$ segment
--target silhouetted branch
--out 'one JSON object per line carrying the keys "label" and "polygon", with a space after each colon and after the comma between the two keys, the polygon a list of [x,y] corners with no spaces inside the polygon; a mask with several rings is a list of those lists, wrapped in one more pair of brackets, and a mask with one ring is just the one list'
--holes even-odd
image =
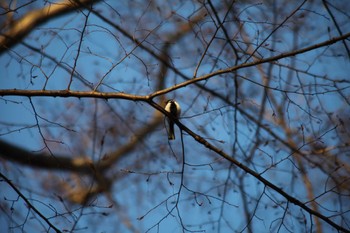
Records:
{"label": "silhouetted branch", "polygon": [[91,174],[92,170],[93,164],[91,160],[85,157],[76,157],[60,155],[55,154],[53,156],[47,153],[34,153],[26,150],[19,147],[6,142],[0,139],[0,158],[10,161],[18,163],[23,165],[45,169],[64,171],[71,171],[88,174]]}
{"label": "silhouetted branch", "polygon": [[31,209],[38,215],[53,229],[58,233],[61,233],[61,231],[52,224],[36,207],[31,204],[31,203],[22,193],[7,177],[0,172],[0,177],[6,181],[11,187],[26,203],[30,209]]}

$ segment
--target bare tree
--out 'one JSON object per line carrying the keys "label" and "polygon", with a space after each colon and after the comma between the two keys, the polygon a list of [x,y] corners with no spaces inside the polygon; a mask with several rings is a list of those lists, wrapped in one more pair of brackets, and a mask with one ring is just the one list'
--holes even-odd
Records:
{"label": "bare tree", "polygon": [[[0,89],[0,173],[1,179],[0,226],[10,232],[350,232],[350,70],[349,66],[350,8],[346,1],[307,0],[221,1],[117,1],[63,0],[59,1],[1,1],[0,62],[1,66]],[[179,120],[163,109],[166,99],[175,99],[181,105],[182,113]],[[176,140],[168,141],[165,117],[174,120]]]}

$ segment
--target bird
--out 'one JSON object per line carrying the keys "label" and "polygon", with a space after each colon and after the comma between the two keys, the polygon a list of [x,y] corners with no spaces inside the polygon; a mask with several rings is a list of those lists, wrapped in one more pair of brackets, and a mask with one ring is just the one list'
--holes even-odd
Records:
{"label": "bird", "polygon": [[[178,119],[181,113],[181,108],[179,104],[173,99],[169,99],[171,100],[166,101],[165,110],[166,111],[170,113],[173,117],[174,118]],[[169,126],[168,133],[168,140],[173,140],[175,139],[174,128],[174,124],[173,120],[168,117],[167,119],[168,121],[168,128]]]}

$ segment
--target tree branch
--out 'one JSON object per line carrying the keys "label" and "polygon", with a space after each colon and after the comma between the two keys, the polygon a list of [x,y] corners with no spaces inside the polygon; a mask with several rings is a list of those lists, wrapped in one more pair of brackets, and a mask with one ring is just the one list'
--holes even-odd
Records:
{"label": "tree branch", "polygon": [[197,78],[190,79],[186,81],[173,86],[153,93],[148,96],[144,96],[121,93],[108,92],[96,92],[92,91],[86,92],[81,91],[59,90],[26,90],[10,89],[0,90],[0,96],[22,96],[31,97],[38,96],[65,97],[90,98],[115,99],[126,99],[136,101],[147,101],[156,97],[184,87],[188,85],[212,78],[212,77],[223,74],[228,73],[244,68],[256,66],[256,65],[270,62],[274,62],[280,59],[293,56],[326,46],[330,45],[343,40],[350,37],[350,32],[343,35],[305,48],[284,53],[264,59],[258,60],[253,62],[245,63],[225,69],[219,70]]}
{"label": "tree branch", "polygon": [[[259,60],[253,61],[254,62],[245,63],[225,69],[218,70],[214,72],[207,74],[197,78],[190,79],[184,82],[178,84],[174,86],[159,91],[151,94],[150,98],[165,94],[171,91],[176,90],[197,82],[207,80],[215,76],[236,71],[243,68],[252,67],[260,64],[272,62],[285,58],[308,52],[322,47],[328,46],[337,42],[342,41],[349,37],[350,37],[350,32],[342,35],[343,36],[336,37],[326,41],[306,47],[298,50],[294,50],[289,52],[282,53],[278,55]],[[0,94],[1,96],[1,91]]]}
{"label": "tree branch", "polygon": [[30,152],[19,147],[13,145],[4,141],[0,140],[0,158],[18,163],[29,166],[50,169],[66,171],[74,171],[82,173],[91,174],[93,170],[92,168],[93,166],[92,161],[84,157],[76,157],[74,158],[66,156],[57,155],[53,156],[45,153],[36,153]]}
{"label": "tree branch", "polygon": [[0,177],[6,181],[19,196],[27,203],[28,207],[34,211],[37,214],[53,229],[58,233],[61,233],[61,231],[52,224],[38,209],[29,202],[29,201],[17,188],[7,177],[0,172]]}
{"label": "tree branch", "polygon": [[36,27],[54,18],[73,11],[98,1],[96,0],[73,0],[75,1],[67,0],[62,1],[54,4],[50,4],[45,7],[41,9],[31,11],[23,16],[23,17],[14,22],[13,26],[11,26],[9,30],[4,32],[0,36],[0,55],[6,51],[20,42],[24,38]]}
{"label": "tree branch", "polygon": [[211,144],[202,137],[195,133],[184,125],[177,119],[176,119],[166,112],[162,107],[152,101],[150,104],[155,108],[172,119],[180,128],[186,132],[191,136],[198,142],[225,159],[235,165],[241,169],[254,177],[268,187],[272,189],[288,200],[290,202],[300,207],[309,213],[323,220],[336,229],[343,232],[350,233],[350,230],[346,229],[343,227],[337,224],[324,215],[320,213],[315,211],[309,207],[299,200],[295,198],[287,193],[281,188],[277,186],[261,176],[261,175],[253,170],[247,166],[241,163],[233,157],[224,152],[222,149],[218,148]]}
{"label": "tree branch", "polygon": [[108,92],[85,91],[58,90],[29,90],[9,89],[0,90],[0,96],[13,96],[36,97],[61,97],[66,98],[70,97],[83,98],[88,98],[111,99],[123,99],[135,101],[146,101],[150,98],[147,96],[142,96],[122,93]]}
{"label": "tree branch", "polygon": [[213,77],[219,75],[232,72],[240,69],[254,66],[265,63],[272,62],[276,61],[280,59],[300,54],[338,42],[350,37],[350,32],[340,36],[305,48],[284,53],[264,59],[258,60],[253,62],[245,63],[225,69],[219,70],[197,78],[191,79],[168,88],[155,92],[148,96],[141,96],[122,93],[107,93],[90,91],[90,92],[63,90],[24,90],[10,89],[0,90],[0,96],[24,96],[29,97],[40,96],[63,97],[93,98],[98,98],[107,99],[112,98],[123,99],[127,99],[135,101],[146,101],[160,95],[163,95],[167,93],[194,83],[196,83]]}

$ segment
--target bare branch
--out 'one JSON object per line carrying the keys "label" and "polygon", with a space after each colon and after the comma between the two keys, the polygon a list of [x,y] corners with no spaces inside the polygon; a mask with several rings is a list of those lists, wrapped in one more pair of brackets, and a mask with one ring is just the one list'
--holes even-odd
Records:
{"label": "bare branch", "polygon": [[57,233],[61,233],[61,231],[55,226],[34,206],[31,203],[22,193],[7,177],[0,172],[0,177],[2,177],[11,187],[27,204],[29,207],[31,209],[43,219],[50,227],[50,228],[54,229]]}
{"label": "bare branch", "polygon": [[91,4],[98,1],[90,0],[73,0],[75,1],[67,0],[61,0],[63,1],[54,4],[50,4],[44,8],[32,11],[23,16],[22,18],[14,22],[8,31],[4,32],[0,35],[0,54],[4,53],[10,48],[17,44],[36,27],[54,18],[73,11]]}

